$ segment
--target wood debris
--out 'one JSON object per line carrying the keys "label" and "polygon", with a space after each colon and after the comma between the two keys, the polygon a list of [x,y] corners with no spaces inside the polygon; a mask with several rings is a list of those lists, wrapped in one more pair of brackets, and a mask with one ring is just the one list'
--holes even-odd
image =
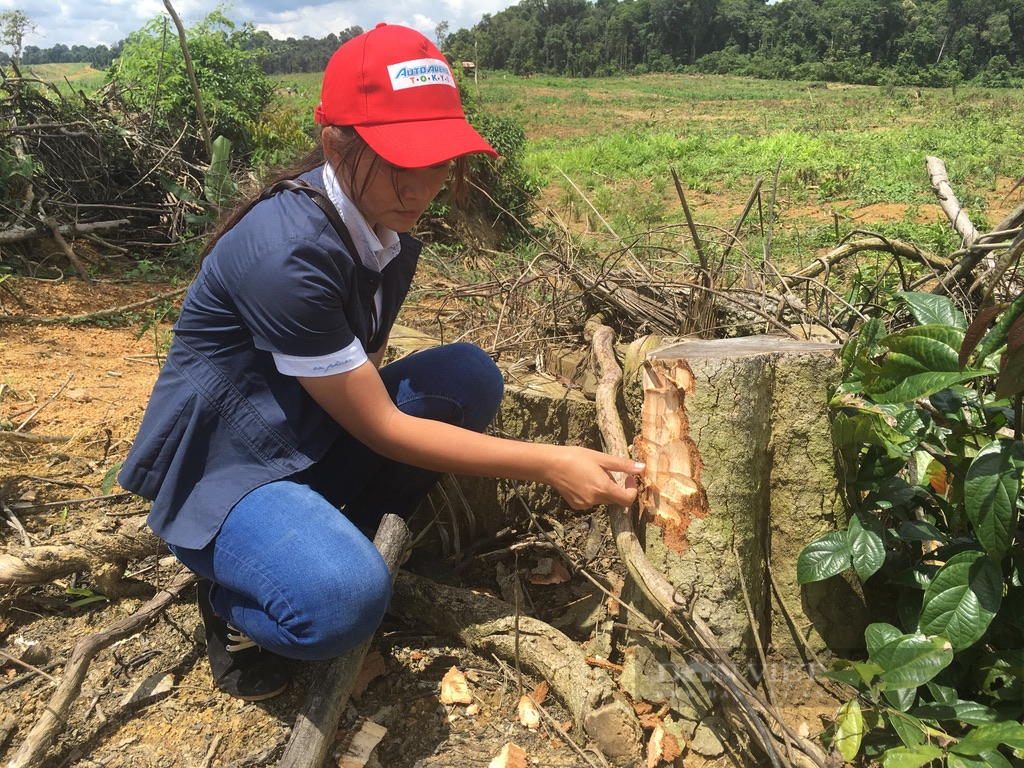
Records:
{"label": "wood debris", "polygon": [[346,744],[344,752],[336,757],[338,768],[364,768],[370,760],[373,751],[382,740],[387,732],[386,728],[370,720],[364,720],[360,725],[359,730],[353,734]]}
{"label": "wood debris", "polygon": [[527,768],[526,751],[511,742],[506,744],[494,759],[489,763],[488,768]]}
{"label": "wood debris", "polygon": [[441,683],[440,702],[445,705],[464,704],[471,704],[473,700],[465,675],[453,665],[444,676]]}

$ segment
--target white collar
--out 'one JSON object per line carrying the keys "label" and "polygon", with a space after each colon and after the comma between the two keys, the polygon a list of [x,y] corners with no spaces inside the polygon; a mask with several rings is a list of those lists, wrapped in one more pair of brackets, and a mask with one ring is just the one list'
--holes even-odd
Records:
{"label": "white collar", "polygon": [[349,230],[361,261],[366,266],[377,271],[382,271],[390,261],[400,253],[401,245],[398,235],[395,231],[379,225],[377,231],[371,228],[363,215],[342,189],[331,163],[327,162],[323,168],[323,181],[326,193],[338,211]]}

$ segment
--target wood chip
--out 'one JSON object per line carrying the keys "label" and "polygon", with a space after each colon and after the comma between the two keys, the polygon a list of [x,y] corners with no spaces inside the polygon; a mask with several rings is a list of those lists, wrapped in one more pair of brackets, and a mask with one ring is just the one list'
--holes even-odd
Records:
{"label": "wood chip", "polygon": [[659,723],[654,729],[649,739],[647,747],[646,764],[647,768],[656,768],[662,762],[664,753],[663,742],[666,734],[663,726]]}
{"label": "wood chip", "polygon": [[533,690],[531,693],[532,700],[538,705],[543,703],[549,691],[549,686],[546,680],[542,680]]}
{"label": "wood chip", "polygon": [[559,560],[552,558],[541,558],[538,562],[537,566],[531,571],[528,577],[529,582],[536,585],[543,585],[560,584],[570,580],[571,576],[566,568]]}
{"label": "wood chip", "polygon": [[166,672],[158,672],[146,678],[122,698],[121,704],[122,708],[134,707],[151,703],[172,691],[174,684],[174,675]]}
{"label": "wood chip", "polygon": [[370,760],[373,751],[387,732],[386,728],[370,720],[364,720],[361,724],[359,730],[349,739],[344,752],[337,759],[338,768],[364,768]]}
{"label": "wood chip", "polygon": [[528,768],[525,750],[512,743],[507,743],[493,760],[489,763],[488,768]]}
{"label": "wood chip", "polygon": [[468,683],[464,675],[453,665],[442,679],[439,699],[441,703],[446,705],[459,704],[470,704],[474,700],[469,690]]}
{"label": "wood chip", "polygon": [[518,704],[518,713],[517,717],[520,723],[527,728],[534,730],[538,728],[541,720],[541,715],[538,707],[528,694],[522,695]]}

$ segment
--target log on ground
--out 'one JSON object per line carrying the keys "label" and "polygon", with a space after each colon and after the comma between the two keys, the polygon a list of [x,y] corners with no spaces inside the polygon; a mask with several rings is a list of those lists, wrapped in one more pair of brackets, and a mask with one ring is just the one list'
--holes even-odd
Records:
{"label": "log on ground", "polygon": [[[625,765],[639,756],[641,730],[633,710],[605,670],[590,666],[578,645],[558,630],[543,622],[527,616],[518,616],[519,658],[524,667],[545,679],[571,712],[574,722],[614,765]],[[500,600],[475,592],[439,584],[402,571],[396,579],[393,610],[441,635],[457,638],[472,650],[485,655],[494,654],[510,663],[516,656],[516,616],[514,607]]]}

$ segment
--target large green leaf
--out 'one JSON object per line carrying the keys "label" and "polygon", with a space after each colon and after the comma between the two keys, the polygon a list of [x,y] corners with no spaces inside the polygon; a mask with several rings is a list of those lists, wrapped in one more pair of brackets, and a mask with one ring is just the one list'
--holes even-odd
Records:
{"label": "large green leaf", "polygon": [[912,711],[917,718],[939,721],[963,722],[972,725],[981,725],[998,722],[1007,719],[993,709],[977,702],[971,701],[958,700],[949,704],[930,702],[920,705]]}
{"label": "large green leaf", "polygon": [[980,544],[993,558],[1000,559],[1010,547],[1017,527],[1018,514],[1017,501],[1021,491],[1021,479],[1024,472],[1024,442],[1004,438],[992,441],[981,450],[971,463],[966,474],[964,490],[964,500],[965,510]]}
{"label": "large green leaf", "polygon": [[905,712],[891,712],[888,718],[893,729],[899,736],[904,745],[911,748],[922,744],[925,740],[926,726],[916,717]]}
{"label": "large green leaf", "polygon": [[880,569],[885,560],[884,529],[879,519],[874,514],[859,511],[849,520],[848,531],[848,539],[853,565],[861,581],[865,581]]}
{"label": "large green leaf", "polygon": [[972,670],[974,682],[982,692],[998,700],[1009,702],[1019,702],[1024,700],[1024,649],[1004,649],[982,656],[975,661]]}
{"label": "large green leaf", "polygon": [[1013,768],[1012,764],[1000,753],[994,750],[989,750],[981,753],[975,756],[967,756],[961,755],[951,752],[947,753],[947,768]]}
{"label": "large green leaf", "polygon": [[1004,744],[1015,750],[1024,749],[1024,725],[1013,721],[1006,721],[997,723],[984,725],[972,730],[958,742],[950,746],[950,751],[962,755],[978,755],[996,748]]}
{"label": "large green leaf", "polygon": [[869,624],[865,630],[865,637],[866,645],[869,655],[885,645],[900,638],[903,634],[900,629],[890,624],[882,622]]}
{"label": "large green leaf", "polygon": [[981,341],[976,350],[976,361],[983,361],[990,354],[1005,344],[1008,338],[1010,329],[1019,318],[1024,315],[1024,291],[1014,299],[1014,300],[1000,315],[994,326]]}
{"label": "large green leaf", "polygon": [[852,762],[860,749],[865,728],[863,715],[858,699],[852,699],[840,708],[836,718],[834,742],[843,758],[848,762]]}
{"label": "large green leaf", "polygon": [[936,294],[913,292],[898,292],[896,295],[902,298],[907,304],[914,318],[921,325],[928,325],[932,324],[947,325],[963,330],[967,330],[967,322],[963,313],[948,297]]}
{"label": "large green leaf", "polygon": [[896,430],[890,423],[889,417],[879,411],[866,409],[857,411],[836,414],[832,423],[833,439],[836,446],[840,448],[847,446],[875,445],[883,448],[888,456],[905,460],[909,457],[910,450],[913,446],[909,438]]}
{"label": "large green leaf", "polygon": [[950,663],[953,657],[953,652],[948,641],[942,637],[927,637],[922,634],[907,634],[887,643],[870,655],[869,660],[882,667],[881,680],[885,683],[887,688],[915,688],[930,680]]}
{"label": "large green leaf", "polygon": [[805,547],[798,557],[797,569],[798,583],[804,584],[823,580],[842,572],[850,567],[852,555],[847,531],[833,531],[812,542]]}
{"label": "large green leaf", "polygon": [[882,692],[885,698],[895,709],[902,713],[908,712],[914,705],[917,700],[917,687],[886,687]]}
{"label": "large green leaf", "polygon": [[972,379],[985,374],[980,371],[960,371],[958,351],[963,339],[963,331],[944,325],[927,325],[913,328],[884,337],[879,343],[882,353],[873,358],[866,364],[863,379],[864,393],[879,403],[896,403],[909,402],[932,394],[946,388]]}
{"label": "large green leaf", "polygon": [[972,550],[953,555],[940,570],[926,589],[920,619],[920,630],[931,635],[942,635],[959,651],[972,645],[983,636],[999,608],[1002,598],[1002,575],[997,565],[983,552]]}
{"label": "large green leaf", "polygon": [[944,752],[939,748],[929,744],[921,744],[914,747],[899,747],[888,750],[881,756],[881,761],[884,768],[919,768],[934,760],[942,758]]}

